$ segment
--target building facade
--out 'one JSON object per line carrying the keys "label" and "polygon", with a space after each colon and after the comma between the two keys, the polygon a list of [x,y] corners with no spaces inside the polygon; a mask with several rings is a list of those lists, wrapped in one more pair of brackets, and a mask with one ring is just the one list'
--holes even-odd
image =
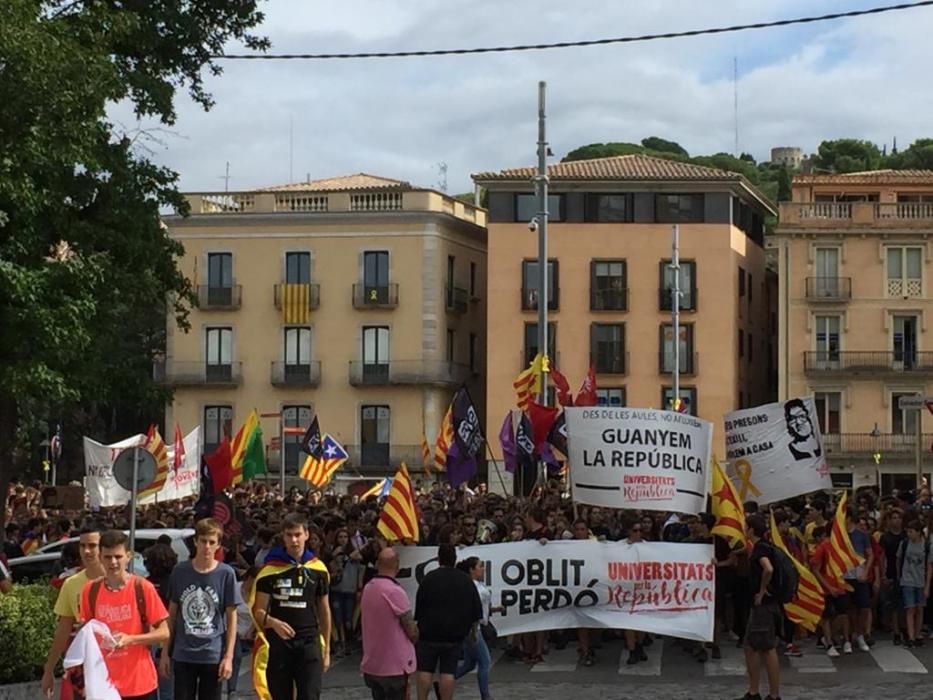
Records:
{"label": "building facade", "polygon": [[298,435],[286,435],[282,448],[281,429],[306,427],[317,412],[321,426],[349,450],[351,459],[343,474],[389,475],[403,459],[414,472],[422,470],[421,434],[433,441],[452,393],[465,383],[480,406],[484,400],[486,251],[485,211],[435,191],[415,188],[404,182],[362,174],[246,192],[187,194],[191,215],[165,217],[171,235],[185,245],[181,268],[196,285],[199,304],[192,312],[190,332],[181,332],[170,323],[166,357],[157,364],[158,377],[174,388],[174,399],[167,411],[167,425],[202,425],[206,454],[239,426],[253,408],[266,416],[262,421],[271,472],[295,474],[301,460]]}
{"label": "building facade", "polygon": [[[723,457],[722,415],[734,409],[764,403],[771,398],[771,336],[774,321],[769,304],[764,236],[765,217],[775,214],[771,204],[740,175],[681,162],[633,155],[549,165],[548,311],[550,357],[576,390],[591,365],[596,371],[600,402],[606,405],[668,408],[671,402],[674,341],[671,320],[671,289],[674,279],[670,264],[673,224],[679,225],[680,249],[681,327],[679,335],[681,395],[691,413],[716,422],[716,452]],[[533,167],[474,174],[474,180],[487,196],[489,255],[486,435],[496,435],[506,412],[515,406],[514,379],[538,352],[537,319],[538,291],[537,235],[528,228],[538,209],[532,183]]]}
{"label": "building facade", "polygon": [[917,436],[918,427],[933,433],[933,419],[921,411],[901,408],[900,397],[933,393],[933,331],[929,330],[933,305],[929,300],[933,225],[933,171],[876,171],[841,175],[804,175],[793,178],[793,201],[780,204],[780,222],[773,242],[779,259],[779,389],[781,398],[813,394],[835,484],[843,488],[879,484],[886,493],[895,488],[915,488],[918,470],[928,476],[931,435]]}

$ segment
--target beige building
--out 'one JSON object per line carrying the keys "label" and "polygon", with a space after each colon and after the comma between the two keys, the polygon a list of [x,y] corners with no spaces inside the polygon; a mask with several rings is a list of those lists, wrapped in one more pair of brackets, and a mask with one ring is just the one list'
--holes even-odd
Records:
{"label": "beige building", "polygon": [[[779,259],[780,397],[814,394],[834,480],[840,486],[881,485],[884,491],[915,486],[917,456],[923,460],[922,472],[929,472],[931,435],[916,439],[917,422],[925,412],[900,409],[899,398],[917,393],[933,395],[933,333],[929,329],[933,307],[930,301],[931,246],[928,238],[933,234],[933,171],[874,171],[839,175],[806,175],[793,178],[793,202],[780,204],[780,223],[774,241]],[[933,417],[921,422],[933,427]]]}
{"label": "beige building", "polygon": [[[576,391],[591,364],[596,371],[600,402],[607,405],[668,408],[672,399],[673,337],[670,308],[673,273],[670,268],[672,224],[679,224],[682,301],[680,344],[681,395],[692,413],[716,422],[716,451],[723,456],[722,415],[734,409],[759,404],[771,399],[770,377],[776,376],[770,351],[773,320],[770,312],[764,244],[765,217],[775,213],[769,201],[740,175],[696,165],[638,155],[632,155],[550,165],[548,296],[550,335],[548,354]],[[516,404],[511,382],[537,352],[537,235],[528,229],[537,209],[532,183],[533,167],[474,174],[474,181],[486,191],[489,216],[488,348],[487,353],[487,435],[496,435],[505,413]]]}
{"label": "beige building", "polygon": [[190,332],[182,333],[170,325],[166,357],[157,367],[158,375],[176,390],[165,424],[179,423],[185,431],[200,423],[208,452],[241,424],[252,408],[272,416],[262,419],[273,474],[284,456],[286,473],[294,474],[299,466],[298,436],[285,436],[284,455],[279,451],[280,413],[285,427],[306,427],[316,411],[321,425],[348,449],[351,459],[346,474],[385,475],[404,459],[413,471],[421,471],[421,432],[433,441],[453,391],[465,382],[480,406],[484,400],[486,285],[485,211],[435,191],[416,188],[404,182],[361,174],[245,192],[187,194],[191,216],[165,218],[172,236],[185,245],[181,268],[196,286],[199,304],[192,312]]}

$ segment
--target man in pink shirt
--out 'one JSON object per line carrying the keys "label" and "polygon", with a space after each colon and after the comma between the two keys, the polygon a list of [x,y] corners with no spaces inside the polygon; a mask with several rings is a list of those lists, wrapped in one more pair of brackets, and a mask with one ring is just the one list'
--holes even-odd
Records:
{"label": "man in pink shirt", "polygon": [[418,627],[413,618],[411,602],[404,590],[395,579],[399,570],[399,557],[392,548],[385,548],[378,554],[377,567],[378,574],[363,588],[361,604],[361,617],[363,653],[361,668],[366,685],[371,691],[374,700],[407,700],[408,676],[415,671],[415,654],[414,643],[418,636]]}

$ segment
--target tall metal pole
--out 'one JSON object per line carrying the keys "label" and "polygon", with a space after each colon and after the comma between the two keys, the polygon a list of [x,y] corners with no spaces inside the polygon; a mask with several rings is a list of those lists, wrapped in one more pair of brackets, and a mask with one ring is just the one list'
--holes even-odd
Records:
{"label": "tall metal pole", "polygon": [[129,572],[134,573],[136,529],[137,507],[137,495],[139,488],[138,480],[139,478],[139,446],[135,446],[133,456],[133,467],[132,484],[130,506],[131,511],[130,516],[129,550]]}
{"label": "tall metal pole", "polygon": [[286,461],[285,456],[286,452],[284,428],[284,416],[282,412],[279,416],[280,442],[280,486],[281,496],[284,501],[286,489]]}
{"label": "tall metal pole", "polygon": [[672,392],[673,396],[671,409],[679,410],[680,390],[680,344],[679,340],[680,310],[679,241],[679,226],[675,223],[672,227],[672,254],[671,267],[673,274],[673,284],[671,292],[672,325],[673,341]]}
{"label": "tall metal pole", "polygon": [[916,412],[916,428],[915,461],[917,485],[917,493],[922,487],[923,478],[922,467],[922,457],[923,453],[922,446],[922,419],[924,408],[922,405]]}
{"label": "tall metal pole", "polygon": [[[538,347],[543,356],[547,356],[549,347],[548,338],[548,244],[547,232],[548,222],[548,188],[547,159],[548,147],[546,139],[546,81],[540,81],[538,85],[538,140],[537,144],[538,166],[535,182],[539,204],[536,219],[538,238]],[[539,404],[547,406],[547,373],[541,372]],[[543,484],[546,480],[546,465],[542,462],[540,466],[540,479]],[[555,358],[548,358],[551,363]]]}

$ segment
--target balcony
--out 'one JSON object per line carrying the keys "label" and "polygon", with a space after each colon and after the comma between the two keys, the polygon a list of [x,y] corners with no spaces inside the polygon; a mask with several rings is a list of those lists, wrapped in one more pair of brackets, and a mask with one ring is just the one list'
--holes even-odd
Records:
{"label": "balcony", "polygon": [[[680,356],[680,375],[692,376],[698,374],[698,353],[692,352],[688,352]],[[673,353],[659,352],[659,374],[673,374],[674,357]]]}
{"label": "balcony", "polygon": [[298,309],[315,310],[319,308],[320,302],[320,284],[306,284],[285,283],[274,285],[274,308],[281,310],[284,304],[294,305]]}
{"label": "balcony", "polygon": [[933,224],[933,202],[900,202],[894,203],[860,202],[782,202],[779,206],[779,228],[862,228],[929,229]]}
{"label": "balcony", "polygon": [[599,290],[593,289],[590,294],[590,311],[627,311],[628,289],[605,289]]}
{"label": "balcony", "polygon": [[241,285],[233,285],[224,287],[204,285],[199,285],[197,290],[198,292],[198,307],[202,310],[235,310],[240,308],[241,302]]}
{"label": "balcony", "polygon": [[[681,290],[680,311],[697,311],[698,291],[695,287],[691,289]],[[659,309],[662,311],[672,311],[672,291],[669,287],[664,289],[659,289]]]}
{"label": "balcony", "polygon": [[851,298],[851,277],[807,277],[806,282],[806,297],[808,301],[833,303],[848,302]]}
{"label": "balcony", "polygon": [[398,306],[399,290],[397,282],[378,286],[362,284],[354,284],[352,292],[353,296],[353,306],[357,309],[392,309]]}
{"label": "balcony", "polygon": [[386,362],[373,362],[353,361],[349,362],[349,383],[353,386],[420,385],[433,385],[447,387],[458,387],[467,381],[472,374],[468,366],[440,360],[397,360]]}
{"label": "balcony", "polygon": [[[832,433],[822,435],[822,441],[827,457],[843,458],[847,457],[868,456],[877,452],[881,454],[883,461],[895,457],[912,460],[915,454],[916,437],[914,433],[908,434],[886,433],[875,435],[868,433]],[[920,440],[925,454],[933,438],[933,434],[924,434]]]}
{"label": "balcony", "polygon": [[446,292],[446,310],[451,313],[460,314],[466,313],[468,306],[468,293],[466,289],[455,287],[447,287]]}
{"label": "balcony", "polygon": [[[538,289],[523,288],[521,291],[521,307],[523,311],[537,311],[538,307]],[[548,304],[548,310],[558,310],[559,306],[559,288],[553,287],[548,290],[549,299]]]}
{"label": "balcony", "polygon": [[203,362],[181,361],[169,361],[161,360],[154,364],[154,380],[158,383],[176,387],[185,386],[225,386],[230,387],[239,385],[242,379],[242,362],[234,362],[223,364],[210,364]]}
{"label": "balcony", "polygon": [[804,372],[815,376],[864,375],[874,376],[886,373],[915,376],[933,375],[933,352],[918,352],[910,353],[886,351],[805,351],[804,356]]}
{"label": "balcony", "polygon": [[271,362],[271,371],[270,382],[273,386],[282,387],[296,386],[303,387],[316,387],[320,385],[321,371],[320,361],[298,364],[280,362]]}

